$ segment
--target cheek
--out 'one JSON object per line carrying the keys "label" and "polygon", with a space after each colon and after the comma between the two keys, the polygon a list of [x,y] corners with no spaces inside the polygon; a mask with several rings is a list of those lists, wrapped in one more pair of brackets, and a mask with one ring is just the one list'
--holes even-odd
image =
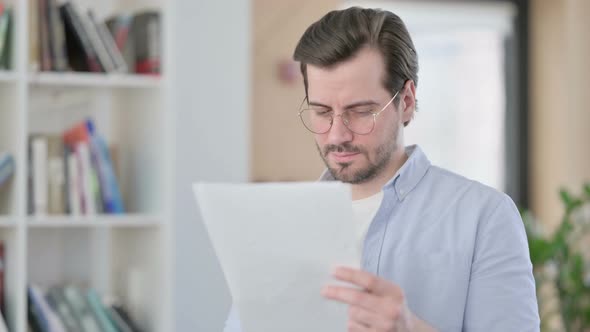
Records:
{"label": "cheek", "polygon": [[321,148],[323,148],[326,144],[327,139],[327,135],[322,135],[314,134],[314,138],[316,145],[320,147]]}

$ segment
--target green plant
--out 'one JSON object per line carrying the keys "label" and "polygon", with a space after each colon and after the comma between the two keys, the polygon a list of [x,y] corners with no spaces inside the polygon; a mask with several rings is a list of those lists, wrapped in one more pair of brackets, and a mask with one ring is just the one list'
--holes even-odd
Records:
{"label": "green plant", "polygon": [[[547,283],[554,287],[558,303],[557,308],[549,312],[544,312],[542,319],[542,330],[548,330],[548,319],[553,315],[558,315],[561,319],[561,325],[567,331],[590,331],[590,285],[589,260],[585,258],[590,252],[586,247],[588,242],[588,230],[590,223],[590,214],[586,213],[590,205],[590,185],[583,186],[583,192],[580,196],[576,196],[567,191],[563,190],[559,193],[564,207],[564,215],[559,226],[552,236],[548,236],[541,231],[538,223],[536,223],[529,212],[523,212],[523,218],[528,238],[530,253],[538,288]],[[542,293],[538,291],[540,305],[548,300],[543,298]]]}

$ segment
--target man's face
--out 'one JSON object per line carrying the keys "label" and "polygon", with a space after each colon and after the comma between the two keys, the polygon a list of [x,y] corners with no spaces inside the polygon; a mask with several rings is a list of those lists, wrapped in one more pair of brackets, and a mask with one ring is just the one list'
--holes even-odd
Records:
{"label": "man's face", "polygon": [[392,99],[392,94],[385,89],[383,85],[385,66],[382,56],[378,51],[367,47],[363,49],[353,58],[329,68],[323,68],[307,65],[309,103],[312,108],[333,112],[334,120],[331,130],[324,134],[315,134],[317,148],[326,165],[334,177],[339,181],[355,184],[364,183],[378,176],[392,164],[392,153],[403,146],[402,132],[403,122],[411,119],[410,112],[400,112],[396,106],[402,94],[380,114],[372,132],[366,135],[360,135],[353,132],[345,126],[340,115],[344,110],[364,110],[371,109],[377,113]]}

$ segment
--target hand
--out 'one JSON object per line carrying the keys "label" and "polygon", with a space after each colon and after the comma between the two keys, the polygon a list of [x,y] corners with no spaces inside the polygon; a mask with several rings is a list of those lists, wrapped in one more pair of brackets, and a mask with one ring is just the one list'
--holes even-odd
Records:
{"label": "hand", "polygon": [[348,331],[404,332],[411,331],[433,331],[433,329],[412,314],[406,304],[402,289],[393,283],[361,270],[343,267],[338,267],[333,274],[336,279],[347,282],[360,287],[360,289],[341,286],[327,286],[322,289],[322,295],[329,299],[344,303],[349,305]]}

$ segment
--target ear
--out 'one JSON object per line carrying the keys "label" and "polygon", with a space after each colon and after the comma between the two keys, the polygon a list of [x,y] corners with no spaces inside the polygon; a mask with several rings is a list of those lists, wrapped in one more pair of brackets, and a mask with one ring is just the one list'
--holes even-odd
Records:
{"label": "ear", "polygon": [[401,110],[401,115],[402,121],[406,127],[413,118],[416,108],[416,90],[415,85],[413,80],[407,80],[404,85],[400,92],[401,98],[400,106]]}

